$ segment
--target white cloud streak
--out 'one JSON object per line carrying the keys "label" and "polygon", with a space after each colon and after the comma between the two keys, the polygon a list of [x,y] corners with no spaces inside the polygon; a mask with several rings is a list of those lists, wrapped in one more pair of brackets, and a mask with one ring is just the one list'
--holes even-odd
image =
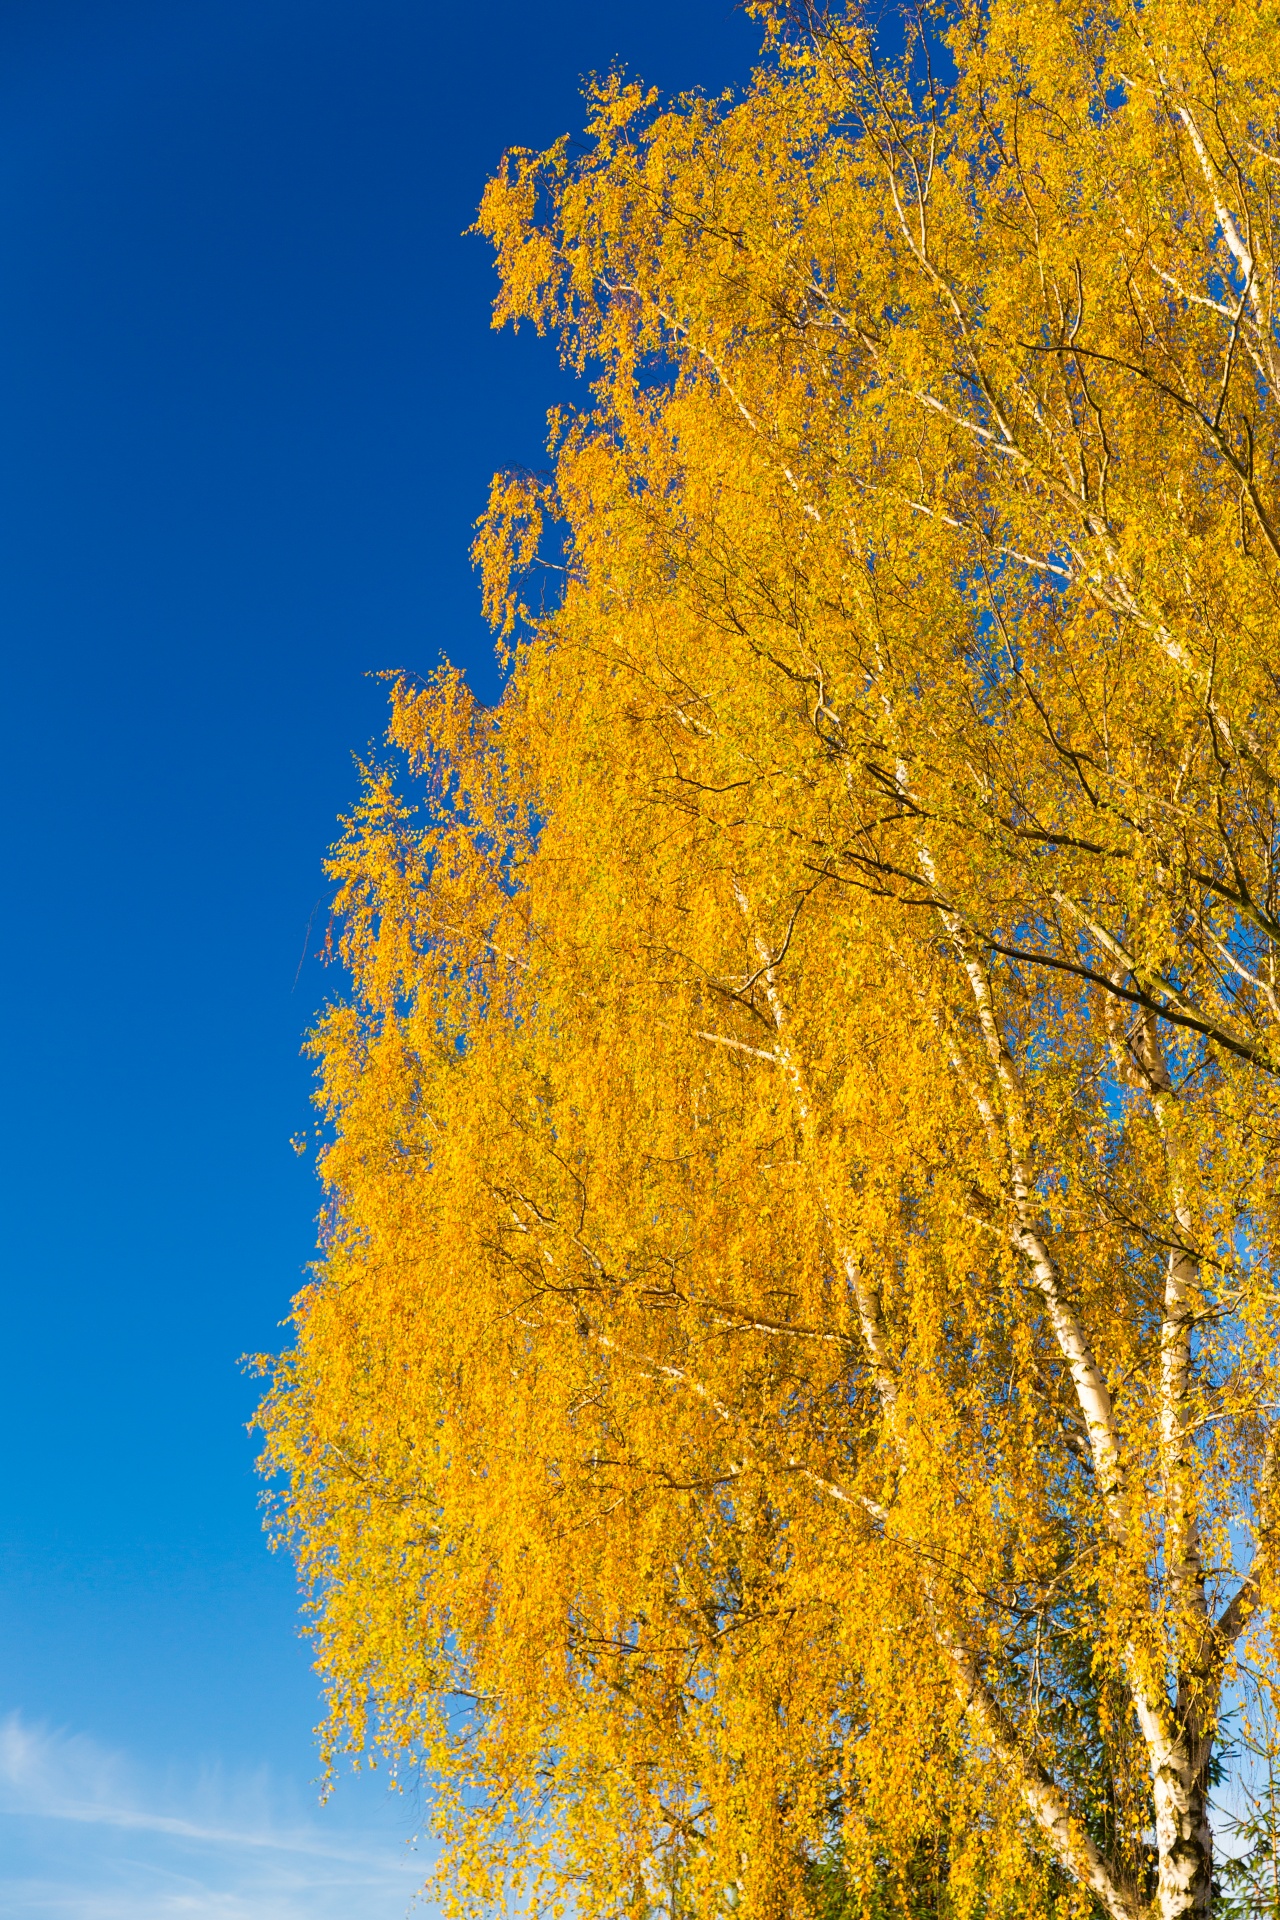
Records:
{"label": "white cloud streak", "polygon": [[331,1808],[306,1807],[297,1793],[262,1770],[231,1775],[213,1768],[192,1779],[149,1777],[127,1758],[82,1734],[57,1732],[12,1713],[0,1723],[0,1910],[8,1920],[402,1920],[427,1872],[426,1863],[404,1845],[409,1804],[363,1785]]}

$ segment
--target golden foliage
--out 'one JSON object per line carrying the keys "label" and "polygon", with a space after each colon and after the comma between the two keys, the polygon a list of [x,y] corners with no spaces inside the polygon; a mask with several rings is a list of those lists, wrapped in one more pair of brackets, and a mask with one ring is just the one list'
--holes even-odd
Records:
{"label": "golden foliage", "polygon": [[[552,421],[553,476],[499,476],[476,549],[511,672],[499,707],[479,709],[454,671],[394,688],[391,736],[410,783],[376,768],[332,862],[353,993],[314,1034],[328,1115],[326,1248],[262,1415],[331,1699],[330,1752],[367,1743],[430,1781],[447,1847],[440,1887],[459,1912],[504,1898],[589,1915],[819,1910],[824,1860],[859,1910],[1206,1912],[1211,1891],[1209,1768],[1227,1665],[1242,1634],[1268,1667],[1277,1392],[1278,898],[1277,33],[1272,5],[967,4],[887,63],[858,17],[768,21],[764,64],[742,99],[657,101],[615,80],[595,93],[588,154],[511,155],[480,213],[502,270],[497,319],[533,321],[593,383],[589,410]],[[563,539],[563,591],[549,615],[521,605],[521,577]]]}

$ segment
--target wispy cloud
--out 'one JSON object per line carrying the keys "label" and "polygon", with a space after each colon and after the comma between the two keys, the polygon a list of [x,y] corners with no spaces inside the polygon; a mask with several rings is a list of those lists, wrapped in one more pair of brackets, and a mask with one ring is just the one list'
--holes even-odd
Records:
{"label": "wispy cloud", "polygon": [[211,1768],[194,1777],[155,1776],[84,1735],[51,1730],[12,1713],[0,1723],[0,1909],[8,1920],[241,1920],[401,1920],[428,1868],[404,1843],[408,1807],[368,1788],[349,1795],[341,1808],[307,1807],[298,1793],[263,1770],[233,1774]]}

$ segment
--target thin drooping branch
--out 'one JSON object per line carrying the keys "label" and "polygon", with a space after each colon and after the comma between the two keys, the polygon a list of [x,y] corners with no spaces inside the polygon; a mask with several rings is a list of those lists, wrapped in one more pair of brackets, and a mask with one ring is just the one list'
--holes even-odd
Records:
{"label": "thin drooping branch", "polygon": [[[924,1610],[935,1644],[949,1667],[956,1698],[986,1744],[1017,1783],[1020,1795],[1060,1865],[1097,1896],[1113,1920],[1137,1920],[1139,1908],[1107,1868],[1096,1845],[1050,1776],[1024,1749],[1011,1723],[982,1679],[977,1659],[946,1619],[931,1577],[921,1564],[919,1577]],[[881,1299],[844,1235],[840,1218],[819,1168],[814,1139],[814,1106],[802,1065],[790,1041],[787,1015],[777,976],[777,961],[756,926],[744,886],[735,880],[735,897],[760,965],[756,977],[762,984],[777,1036],[774,1052],[791,1088],[797,1119],[807,1147],[811,1180],[835,1244],[837,1259],[852,1290],[864,1343],[890,1443],[902,1463],[911,1457],[906,1435],[900,1430],[898,1385]]]}

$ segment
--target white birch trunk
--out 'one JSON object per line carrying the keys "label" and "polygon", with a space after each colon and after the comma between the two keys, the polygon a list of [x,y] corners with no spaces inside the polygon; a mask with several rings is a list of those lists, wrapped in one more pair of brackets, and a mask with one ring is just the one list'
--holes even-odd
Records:
{"label": "white birch trunk", "polygon": [[[1199,1920],[1211,1911],[1214,1844],[1208,1797],[1208,1771],[1220,1676],[1219,1640],[1208,1615],[1187,1451],[1188,1400],[1193,1382],[1192,1335],[1198,1291],[1197,1263],[1190,1247],[1195,1224],[1182,1177],[1177,1102],[1152,1014],[1146,1013],[1128,1058],[1116,1055],[1127,1079],[1148,1093],[1164,1140],[1167,1191],[1177,1239],[1167,1259],[1161,1328],[1158,1396],[1166,1569],[1174,1599],[1178,1686],[1174,1703],[1150,1677],[1150,1663],[1130,1644],[1126,1659],[1128,1685],[1149,1756],[1158,1856],[1157,1909],[1161,1920]],[[1029,1135],[1017,1070],[1000,1029],[986,973],[961,920],[944,909],[942,915],[967,977],[999,1097],[1008,1153],[1008,1192],[1015,1235],[1072,1379],[1112,1537],[1118,1545],[1132,1544],[1121,1440],[1106,1378],[1062,1289],[1057,1270],[1034,1218],[1032,1176],[1023,1156]],[[921,849],[921,866],[936,891],[939,881],[930,855]]]}
{"label": "white birch trunk", "polygon": [[[928,1574],[921,1571],[922,1595],[934,1642],[951,1671],[953,1689],[961,1708],[977,1727],[981,1739],[1000,1760],[1055,1857],[1070,1876],[1097,1896],[1111,1920],[1137,1920],[1139,1909],[1112,1876],[1096,1846],[1049,1775],[1024,1752],[1014,1728],[984,1682],[976,1658],[944,1618]],[[838,1212],[815,1160],[812,1104],[803,1069],[788,1040],[786,1011],[776,980],[776,961],[753,925],[749,902],[740,886],[735,886],[735,895],[755,948],[776,1037],[772,1057],[787,1077],[808,1154],[817,1199],[832,1232],[836,1254],[853,1293],[863,1341],[892,1445],[901,1455],[905,1450],[898,1422],[898,1388],[881,1299],[843,1236]],[[1105,1413],[1110,1421],[1109,1395]]]}

